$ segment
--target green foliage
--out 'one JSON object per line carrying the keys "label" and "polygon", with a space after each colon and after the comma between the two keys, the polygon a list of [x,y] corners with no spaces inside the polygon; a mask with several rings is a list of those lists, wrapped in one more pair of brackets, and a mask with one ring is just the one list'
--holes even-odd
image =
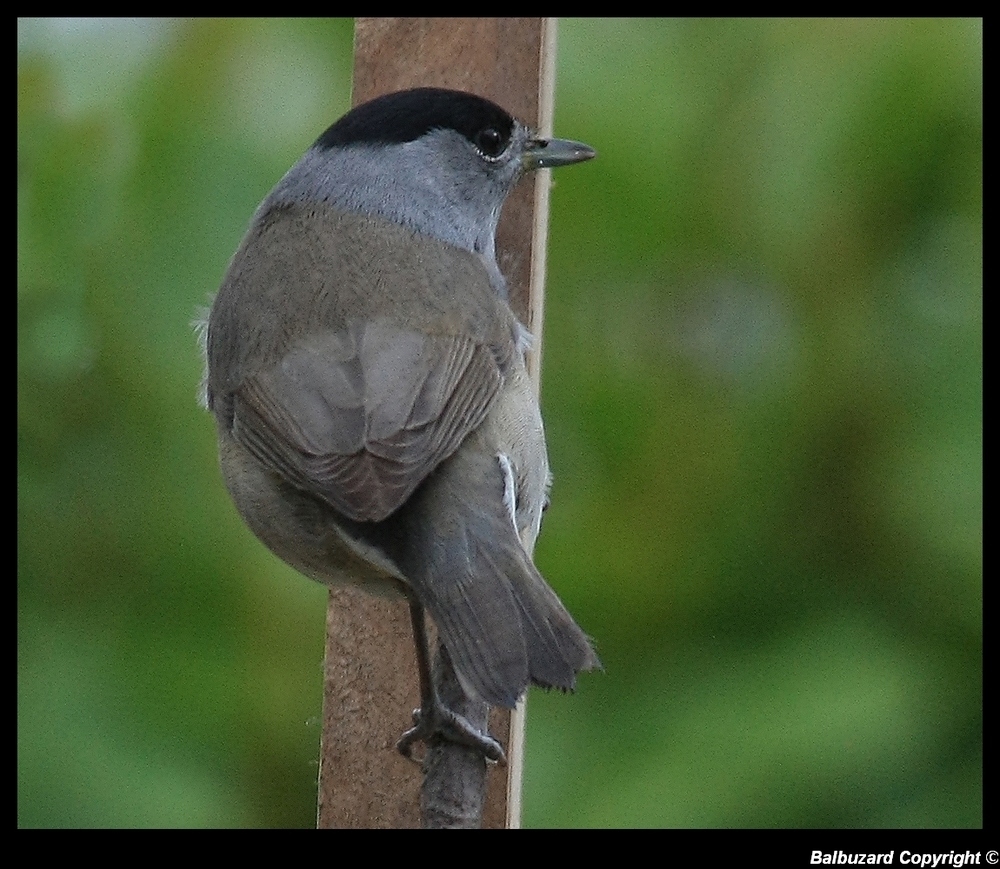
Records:
{"label": "green foliage", "polygon": [[[978,826],[982,825],[982,24],[971,20],[561,21],[556,133],[593,144],[599,160],[560,173],[553,193],[544,349],[543,401],[556,484],[537,555],[541,569],[596,641],[607,672],[583,677],[576,696],[531,694],[524,821],[533,826]],[[20,826],[310,826],[314,823],[325,592],[271,558],[240,523],[220,483],[211,420],[194,402],[201,366],[189,323],[218,282],[258,201],[318,133],[349,106],[351,22],[347,21],[18,22],[18,765]]]}

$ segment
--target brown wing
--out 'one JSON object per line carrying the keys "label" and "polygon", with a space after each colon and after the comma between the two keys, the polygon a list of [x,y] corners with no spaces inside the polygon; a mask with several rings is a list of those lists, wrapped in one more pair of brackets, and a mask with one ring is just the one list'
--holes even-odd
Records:
{"label": "brown wing", "polygon": [[450,335],[429,335],[383,320],[355,322],[344,331],[315,334],[296,344],[273,366],[245,380],[233,395],[233,434],[260,462],[286,477],[292,484],[321,497],[346,516],[357,521],[380,521],[397,509],[436,466],[455,451],[464,438],[482,422],[504,379],[493,351],[471,339]]}

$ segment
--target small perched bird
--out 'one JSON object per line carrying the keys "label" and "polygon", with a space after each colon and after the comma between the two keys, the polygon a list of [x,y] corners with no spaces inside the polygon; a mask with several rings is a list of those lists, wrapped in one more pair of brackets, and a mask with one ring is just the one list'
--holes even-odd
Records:
{"label": "small perched bird", "polygon": [[595,152],[583,143],[541,138],[494,103],[469,93],[423,88],[386,95],[357,107],[326,130],[261,203],[212,303],[206,329],[206,400],[216,420],[223,478],[238,510],[255,535],[284,561],[315,580],[400,592],[410,603],[421,679],[421,708],[398,748],[408,756],[414,741],[439,736],[477,747],[493,760],[502,757],[500,745],[440,702],[430,675],[424,612],[432,616],[464,691],[490,705],[512,707],[530,684],[573,690],[578,672],[600,666],[589,640],[539,573],[530,556],[545,507],[550,476],[541,416],[523,361],[532,338],[513,313],[496,257],[495,236],[503,202],[525,172],[588,160]]}

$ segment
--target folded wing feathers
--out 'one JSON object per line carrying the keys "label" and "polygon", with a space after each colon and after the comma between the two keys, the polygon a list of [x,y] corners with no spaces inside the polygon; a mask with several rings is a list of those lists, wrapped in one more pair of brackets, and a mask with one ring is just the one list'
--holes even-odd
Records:
{"label": "folded wing feathers", "polygon": [[348,334],[334,333],[316,337],[290,351],[277,365],[246,380],[235,395],[234,432],[259,459],[356,521],[381,521],[401,505],[432,470],[458,447],[466,435],[480,425],[503,380],[492,350],[457,336],[431,336],[380,323],[360,324]]}

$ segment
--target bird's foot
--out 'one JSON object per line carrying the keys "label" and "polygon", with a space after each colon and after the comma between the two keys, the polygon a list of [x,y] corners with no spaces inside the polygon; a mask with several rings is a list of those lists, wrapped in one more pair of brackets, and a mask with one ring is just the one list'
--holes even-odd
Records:
{"label": "bird's foot", "polygon": [[505,762],[505,754],[499,742],[487,733],[479,730],[466,719],[446,707],[438,701],[428,705],[427,709],[416,709],[413,713],[414,726],[405,732],[397,743],[397,748],[404,757],[419,762],[412,755],[413,744],[418,741],[428,743],[435,738],[439,738],[480,751],[489,762]]}

